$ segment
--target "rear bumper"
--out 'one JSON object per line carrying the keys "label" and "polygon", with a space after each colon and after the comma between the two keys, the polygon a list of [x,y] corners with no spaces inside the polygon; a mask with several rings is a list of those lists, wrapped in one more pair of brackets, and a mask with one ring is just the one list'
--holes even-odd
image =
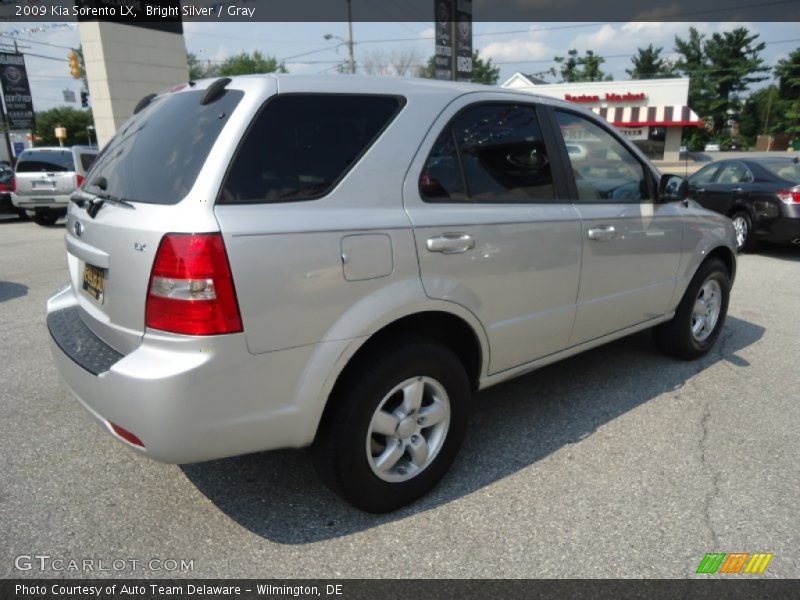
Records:
{"label": "rear bumper", "polygon": [[771,223],[766,238],[773,241],[780,242],[790,242],[800,238],[800,205],[789,205],[783,207],[782,214]]}
{"label": "rear bumper", "polygon": [[[154,459],[171,463],[188,463],[278,448],[305,446],[312,441],[319,417],[319,402],[301,403],[295,400],[297,388],[315,346],[311,346],[257,355],[248,352],[243,334],[205,337],[175,336],[146,333],[140,346],[128,355],[122,356],[96,337],[81,320],[80,311],[72,301],[71,290],[67,287],[48,301],[48,326],[51,332],[51,347],[57,368],[70,391],[107,431],[127,446]],[[112,431],[111,422],[127,430],[143,441],[144,449],[129,443]]]}
{"label": "rear bumper", "polygon": [[25,209],[33,210],[39,208],[49,208],[66,209],[70,200],[71,194],[61,195],[48,194],[26,195],[20,195],[13,192],[11,198],[15,207]]}

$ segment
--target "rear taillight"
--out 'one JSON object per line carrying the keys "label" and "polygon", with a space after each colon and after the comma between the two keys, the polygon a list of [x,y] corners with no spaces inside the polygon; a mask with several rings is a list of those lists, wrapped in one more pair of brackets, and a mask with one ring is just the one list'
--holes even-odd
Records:
{"label": "rear taillight", "polygon": [[17,179],[13,178],[11,180],[11,190],[12,192],[16,192],[16,180]]}
{"label": "rear taillight", "polygon": [[777,193],[778,198],[783,202],[787,204],[800,204],[800,185],[790,189],[786,189],[780,190]]}
{"label": "rear taillight", "polygon": [[209,335],[242,332],[242,324],[232,277],[222,236],[218,233],[192,234],[171,233],[163,236],[156,255],[151,274],[146,305],[146,327],[176,333],[194,335]]}
{"label": "rear taillight", "polygon": [[10,186],[10,184],[7,184],[0,182],[0,192],[6,192],[11,191]]}
{"label": "rear taillight", "polygon": [[77,188],[81,188],[83,185],[85,181],[85,177],[79,174],[76,174],[76,178]]}

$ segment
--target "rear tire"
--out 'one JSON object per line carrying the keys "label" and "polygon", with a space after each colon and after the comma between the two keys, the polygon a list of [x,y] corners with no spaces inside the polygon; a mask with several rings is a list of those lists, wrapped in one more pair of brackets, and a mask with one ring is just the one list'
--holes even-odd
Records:
{"label": "rear tire", "polygon": [[426,338],[404,337],[393,339],[382,351],[368,354],[349,368],[337,384],[311,450],[315,465],[323,480],[346,500],[361,510],[374,513],[393,511],[414,501],[429,491],[439,482],[454,460],[466,432],[471,391],[468,378],[462,363],[447,347]]}
{"label": "rear tire", "polygon": [[753,230],[752,220],[749,214],[745,211],[739,211],[731,216],[731,220],[734,226],[736,232],[737,252],[741,253],[753,250],[755,240]]}
{"label": "rear tire", "polygon": [[30,217],[25,209],[16,209],[18,216],[21,221],[29,221]]}
{"label": "rear tire", "polygon": [[683,360],[693,360],[706,354],[714,345],[724,324],[729,302],[730,278],[724,263],[717,258],[710,258],[701,265],[689,285],[677,309],[673,319],[654,328],[653,332],[655,344],[662,352]]}

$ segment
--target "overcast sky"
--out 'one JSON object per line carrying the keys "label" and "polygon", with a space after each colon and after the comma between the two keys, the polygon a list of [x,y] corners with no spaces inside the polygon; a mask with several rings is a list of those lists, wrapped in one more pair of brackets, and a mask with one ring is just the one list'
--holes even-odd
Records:
{"label": "overcast sky", "polygon": [[[590,49],[606,57],[606,63],[601,67],[617,80],[626,79],[625,69],[631,67],[630,58],[638,48],[651,44],[663,47],[666,57],[673,56],[674,36],[686,37],[691,24],[705,33],[729,30],[742,25],[759,34],[767,46],[762,56],[770,67],[800,45],[800,32],[795,23],[480,23],[474,25],[474,47],[501,67],[500,84],[517,71],[532,73],[544,71],[554,65],[552,58],[574,47],[581,52]],[[322,37],[327,33],[347,38],[347,23],[184,23],[187,50],[203,60],[219,61],[239,52],[257,50],[284,60],[291,73],[312,73],[335,72],[336,63],[346,60],[346,48],[336,40],[327,41]],[[61,90],[70,89],[78,95],[80,84],[68,75],[67,48],[79,46],[79,34],[75,26],[15,22],[0,24],[2,42],[10,42],[9,33],[14,31],[25,54],[36,110],[43,110],[64,104]],[[353,25],[357,64],[368,57],[389,60],[394,52],[414,51],[419,63],[424,63],[434,50],[433,25],[426,23],[357,23]],[[36,57],[32,53],[58,58],[62,62]]]}

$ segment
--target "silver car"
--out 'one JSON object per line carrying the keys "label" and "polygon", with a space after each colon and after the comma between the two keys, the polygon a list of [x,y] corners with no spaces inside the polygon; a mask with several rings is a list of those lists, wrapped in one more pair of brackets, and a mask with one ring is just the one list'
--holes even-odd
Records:
{"label": "silver car", "polygon": [[[140,102],[135,113],[103,150],[70,206],[66,235],[70,281],[48,301],[48,322],[56,364],[69,389],[107,431],[130,449],[160,461],[186,463],[279,448],[308,446],[323,478],[353,505],[374,513],[397,509],[432,489],[450,466],[465,435],[471,393],[648,327],[660,349],[685,360],[702,356],[713,346],[723,326],[736,267],[735,239],[730,221],[686,199],[686,183],[678,177],[660,175],[645,157],[604,121],[574,105],[529,94],[481,86],[420,80],[268,75],[202,81]],[[566,150],[578,142],[586,150],[578,157]]]}
{"label": "silver car", "polygon": [[11,199],[18,211],[24,211],[39,225],[51,225],[66,214],[70,196],[83,185],[87,173],[98,154],[97,149],[86,146],[74,146],[70,147],[43,147],[24,150],[17,159],[15,170],[16,185]]}

